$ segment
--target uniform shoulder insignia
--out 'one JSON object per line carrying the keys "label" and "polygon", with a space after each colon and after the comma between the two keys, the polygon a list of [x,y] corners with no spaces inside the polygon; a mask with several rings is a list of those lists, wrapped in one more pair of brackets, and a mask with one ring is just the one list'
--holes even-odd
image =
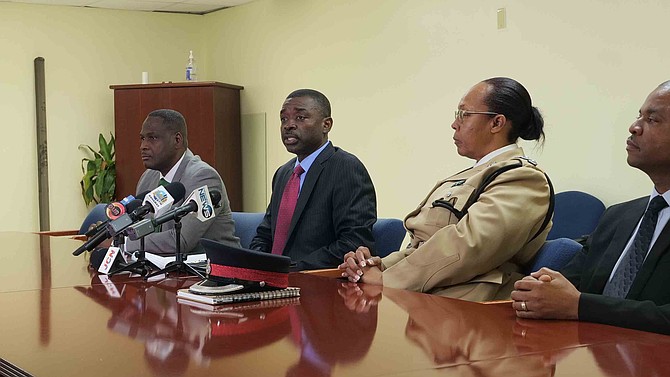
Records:
{"label": "uniform shoulder insignia", "polygon": [[464,184],[467,181],[464,179],[456,181],[450,186],[453,187],[460,186]]}
{"label": "uniform shoulder insignia", "polygon": [[525,156],[520,156],[522,157],[517,157],[517,158],[525,161],[533,165],[533,166],[537,166],[537,162],[536,161]]}

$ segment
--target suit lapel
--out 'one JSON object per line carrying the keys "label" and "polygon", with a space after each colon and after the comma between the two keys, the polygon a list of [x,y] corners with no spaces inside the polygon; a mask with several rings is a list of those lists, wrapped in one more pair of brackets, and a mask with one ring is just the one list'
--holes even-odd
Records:
{"label": "suit lapel", "polygon": [[601,256],[600,261],[588,286],[590,286],[589,292],[602,292],[613,270],[616,263],[620,257],[642,216],[646,207],[647,200],[639,200],[631,204],[631,208],[620,219],[613,233],[613,241],[609,243],[607,248]]}
{"label": "suit lapel", "polygon": [[173,178],[173,181],[180,182],[186,168],[186,166],[193,156],[194,156],[192,152],[188,149],[187,149],[184,155],[184,157]]}
{"label": "suit lapel", "polygon": [[[194,156],[192,152],[188,149],[187,149],[181,162],[171,182],[181,182],[184,173],[186,169],[186,167]],[[180,205],[183,199],[173,204],[174,205]],[[185,193],[186,197],[191,193]]]}
{"label": "suit lapel", "polygon": [[627,298],[632,299],[636,299],[642,290],[646,285],[651,276],[654,271],[659,260],[668,250],[670,246],[670,222],[665,225],[665,226],[651,249],[633,282],[629,292]]}

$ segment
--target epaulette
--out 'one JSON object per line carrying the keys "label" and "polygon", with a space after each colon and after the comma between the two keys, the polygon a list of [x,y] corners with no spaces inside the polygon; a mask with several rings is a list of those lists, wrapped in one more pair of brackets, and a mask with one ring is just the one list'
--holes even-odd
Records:
{"label": "epaulette", "polygon": [[522,156],[520,157],[515,157],[517,158],[525,161],[533,165],[533,166],[537,166],[537,162],[535,160],[531,159],[526,156]]}

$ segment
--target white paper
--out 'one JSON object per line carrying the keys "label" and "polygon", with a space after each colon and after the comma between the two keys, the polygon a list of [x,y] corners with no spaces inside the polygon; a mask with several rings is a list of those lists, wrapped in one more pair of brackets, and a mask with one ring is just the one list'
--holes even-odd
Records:
{"label": "white paper", "polygon": [[[175,261],[175,256],[161,256],[153,253],[145,252],[145,258],[149,261],[156,265],[160,269],[164,269],[167,264]],[[203,262],[206,261],[206,254],[202,253],[203,254],[191,254],[187,255],[186,262],[190,264],[191,263]]]}

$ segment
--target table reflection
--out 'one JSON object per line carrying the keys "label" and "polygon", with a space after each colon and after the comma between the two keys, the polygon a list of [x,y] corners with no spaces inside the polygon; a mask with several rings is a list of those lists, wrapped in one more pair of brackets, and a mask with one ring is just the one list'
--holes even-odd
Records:
{"label": "table reflection", "polygon": [[139,279],[128,281],[120,281],[104,275],[93,275],[90,287],[75,287],[75,288],[112,312],[106,326],[112,331],[129,337],[144,344],[144,359],[155,375],[168,376],[168,375],[181,376],[186,370],[191,359],[199,363],[206,363],[206,358],[201,356],[203,334],[191,332],[193,319],[189,315],[185,315],[176,301],[176,290],[189,283],[185,280],[172,279],[159,283],[149,283]]}
{"label": "table reflection", "polygon": [[[534,352],[541,351],[525,339],[529,333],[527,329],[522,329],[516,322],[512,312],[508,308],[447,299],[429,295],[409,295],[397,290],[385,290],[384,295],[408,313],[409,317],[405,326],[405,334],[408,340],[423,350],[437,367],[457,367],[458,375],[489,376],[515,375],[515,372],[524,371],[523,376],[553,376],[555,372],[555,364],[551,358],[540,355],[530,358],[518,359],[510,356],[519,355],[519,348],[525,347]],[[477,362],[496,359],[496,363],[479,363]]]}
{"label": "table reflection", "polygon": [[301,297],[236,304],[213,306],[176,298],[177,290],[189,286],[195,279],[169,279],[156,283],[99,275],[93,275],[90,286],[74,288],[112,312],[107,324],[110,330],[144,343],[144,359],[156,376],[184,375],[191,361],[200,367],[207,367],[215,359],[257,351],[283,339],[301,354],[286,371],[285,376],[330,376],[335,366],[355,363],[367,354],[375,334],[377,322],[376,306],[362,313],[347,309],[336,289],[326,289],[316,281],[301,286]]}
{"label": "table reflection", "polygon": [[560,376],[581,375],[614,377],[621,376],[669,376],[670,368],[664,357],[670,350],[670,336],[575,321],[537,321],[517,319],[509,304],[483,305],[393,289],[349,283],[324,277],[293,273],[289,275],[290,286],[302,287],[302,296],[288,301],[268,301],[212,308],[178,303],[176,291],[195,282],[195,278],[173,277],[152,283],[128,275],[100,276],[87,268],[85,259],[72,257],[71,252],[80,242],[65,238],[0,232],[4,247],[0,255],[0,302],[3,308],[0,332],[6,338],[0,356],[34,375],[76,375],[83,370],[95,370],[99,376],[126,375],[187,376],[219,375],[288,376],[434,376]]}
{"label": "table reflection", "polygon": [[334,368],[338,365],[354,364],[366,356],[373,341],[377,326],[377,310],[375,306],[364,312],[356,312],[342,305],[341,293],[331,287],[325,287],[319,284],[320,279],[308,284],[301,285],[301,305],[293,308],[293,320],[300,322],[300,331],[292,333],[292,340],[300,349],[300,359],[288,369],[286,376],[331,376]]}

